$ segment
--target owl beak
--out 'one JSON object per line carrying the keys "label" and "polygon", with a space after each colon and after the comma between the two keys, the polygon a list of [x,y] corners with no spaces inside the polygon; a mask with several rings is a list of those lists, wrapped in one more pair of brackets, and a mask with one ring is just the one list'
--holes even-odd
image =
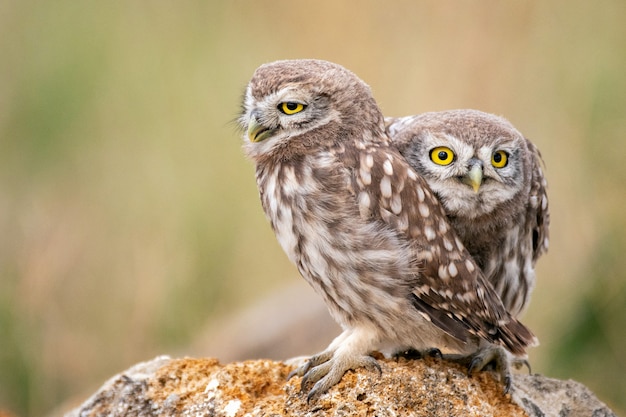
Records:
{"label": "owl beak", "polygon": [[482,183],[483,177],[483,171],[481,163],[473,163],[469,171],[463,179],[464,183],[471,186],[474,190],[477,194]]}
{"label": "owl beak", "polygon": [[264,140],[271,136],[274,133],[275,129],[271,129],[259,123],[255,117],[252,115],[249,121],[247,133],[248,137],[251,142],[259,142]]}

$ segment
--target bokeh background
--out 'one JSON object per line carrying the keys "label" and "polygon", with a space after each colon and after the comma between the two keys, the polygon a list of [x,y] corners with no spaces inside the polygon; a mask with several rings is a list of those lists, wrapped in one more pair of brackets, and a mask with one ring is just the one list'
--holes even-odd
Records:
{"label": "bokeh background", "polygon": [[[52,2],[0,1],[0,408],[20,416],[48,415],[85,398],[107,378],[137,362],[165,353],[187,355],[203,330],[300,279],[279,248],[259,205],[252,164],[244,158],[235,121],[245,84],[258,64],[284,58],[322,58],[345,65],[370,84],[384,113],[395,116],[453,108],[474,108],[503,115],[539,146],[546,162],[552,218],[550,253],[539,261],[537,288],[524,321],[538,334],[542,345],[530,352],[534,372],[583,382],[620,414],[626,411],[626,1],[591,2],[566,0],[531,0],[522,2],[470,1],[190,1],[81,2],[62,0]],[[281,299],[271,303],[280,310]],[[203,355],[216,355],[207,347]]]}

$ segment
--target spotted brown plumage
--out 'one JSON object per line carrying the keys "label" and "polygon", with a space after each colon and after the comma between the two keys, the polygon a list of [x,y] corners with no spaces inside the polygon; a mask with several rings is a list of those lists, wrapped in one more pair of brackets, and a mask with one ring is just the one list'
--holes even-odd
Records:
{"label": "spotted brown plumage", "polygon": [[376,370],[378,365],[370,353],[376,351],[391,354],[408,349],[424,350],[435,347],[444,351],[470,354],[485,344],[498,344],[513,353],[520,354],[537,342],[531,332],[509,314],[449,224],[442,207],[425,182],[390,143],[385,131],[384,119],[367,85],[352,73],[338,65],[318,60],[296,60],[267,63],[256,70],[246,90],[241,124],[246,133],[244,149],[256,166],[256,176],[263,208],[282,247],[301,274],[324,299],[332,315],[344,330],[324,352],[314,356],[295,373],[303,376],[303,389],[313,384],[308,398],[316,397],[337,383],[346,371],[361,366]]}
{"label": "spotted brown plumage", "polygon": [[[494,287],[509,312],[516,318],[527,308],[535,281],[535,266],[537,259],[548,249],[549,219],[548,200],[546,190],[547,184],[542,169],[542,162],[539,150],[504,118],[475,110],[450,110],[397,118],[387,118],[386,123],[393,145],[428,184],[444,207],[449,222],[484,274]],[[449,149],[453,156],[452,161],[444,165],[432,159],[431,151],[442,148]],[[479,176],[475,189],[471,186],[470,169],[478,165]],[[496,164],[491,159],[503,151],[507,160]]]}

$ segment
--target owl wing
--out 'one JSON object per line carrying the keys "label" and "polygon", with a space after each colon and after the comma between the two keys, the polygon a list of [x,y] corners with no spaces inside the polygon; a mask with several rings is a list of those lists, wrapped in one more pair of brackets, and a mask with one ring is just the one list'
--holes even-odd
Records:
{"label": "owl wing", "polygon": [[536,262],[539,257],[547,251],[549,242],[549,224],[550,220],[548,199],[547,194],[547,182],[542,171],[543,161],[540,152],[536,146],[527,140],[528,146],[531,153],[532,163],[532,172],[531,185],[527,223],[532,231],[533,245],[533,262]]}
{"label": "owl wing", "polygon": [[431,322],[457,339],[466,341],[468,334],[474,334],[492,343],[503,345],[513,353],[522,354],[525,347],[535,344],[536,340],[530,331],[507,312],[501,301],[448,223],[442,207],[425,182],[408,164],[396,150],[388,147],[370,147],[360,152],[353,175],[353,185],[361,216],[383,223],[405,237],[419,266],[418,277],[412,277],[416,283],[410,295],[413,305]]}

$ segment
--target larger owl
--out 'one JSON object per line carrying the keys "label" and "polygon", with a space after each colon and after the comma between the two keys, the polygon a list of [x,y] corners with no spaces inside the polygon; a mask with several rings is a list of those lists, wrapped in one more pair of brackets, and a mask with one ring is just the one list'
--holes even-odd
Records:
{"label": "larger owl", "polygon": [[419,175],[424,178],[445,209],[449,222],[486,277],[493,285],[508,311],[516,317],[527,307],[535,280],[535,262],[548,248],[549,213],[545,179],[541,168],[542,162],[539,150],[504,118],[474,110],[453,110],[449,111],[425,113],[420,115],[386,119],[387,131],[395,146]]}
{"label": "larger owl", "polygon": [[485,346],[498,345],[519,356],[537,341],[526,327],[510,315],[451,226],[441,205],[424,180],[391,144],[385,130],[384,119],[367,85],[351,72],[336,64],[314,59],[272,62],[258,68],[247,86],[240,121],[244,132],[244,150],[254,162],[262,206],[281,246],[304,278],[324,299],[332,316],[344,329],[325,351],[314,356],[295,372],[303,376],[302,387],[309,390],[309,399],[315,398],[338,382],[346,371],[359,367],[381,369],[370,353],[377,351],[389,354],[408,349],[426,350],[433,347],[446,351],[471,354]]}

